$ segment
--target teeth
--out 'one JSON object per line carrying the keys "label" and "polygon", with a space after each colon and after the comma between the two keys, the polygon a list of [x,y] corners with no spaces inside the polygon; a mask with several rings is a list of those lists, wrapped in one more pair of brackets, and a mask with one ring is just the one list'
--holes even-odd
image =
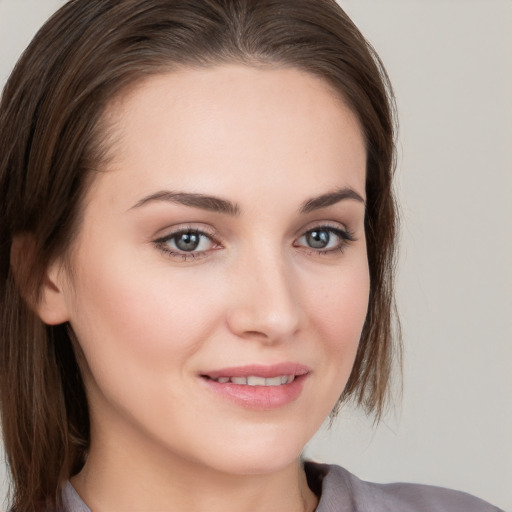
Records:
{"label": "teeth", "polygon": [[278,386],[282,384],[283,384],[282,379],[282,377],[278,377],[280,376],[277,377],[264,379],[265,381],[265,385],[270,386]]}
{"label": "teeth", "polygon": [[266,384],[266,379],[262,377],[253,376],[249,376],[248,378],[247,376],[247,384],[250,386],[265,386]]}
{"label": "teeth", "polygon": [[287,375],[279,376],[271,378],[266,378],[258,376],[238,377],[220,377],[214,380],[220,383],[224,384],[230,382],[234,384],[242,385],[257,386],[278,386],[288,384],[295,380],[295,375]]}

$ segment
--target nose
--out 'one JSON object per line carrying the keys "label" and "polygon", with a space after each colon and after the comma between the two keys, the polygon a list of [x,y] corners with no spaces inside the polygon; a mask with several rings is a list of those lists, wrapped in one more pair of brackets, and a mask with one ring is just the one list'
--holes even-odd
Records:
{"label": "nose", "polygon": [[291,265],[287,265],[281,254],[260,254],[240,262],[231,274],[231,306],[228,312],[227,319],[230,330],[240,337],[258,339],[267,343],[274,343],[288,339],[294,336],[300,328],[302,313],[297,292],[297,282]]}

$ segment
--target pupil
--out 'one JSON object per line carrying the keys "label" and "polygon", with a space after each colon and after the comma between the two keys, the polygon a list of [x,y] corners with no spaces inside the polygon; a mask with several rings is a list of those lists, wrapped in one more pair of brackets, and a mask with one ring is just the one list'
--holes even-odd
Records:
{"label": "pupil", "polygon": [[311,231],[307,236],[307,241],[310,247],[317,249],[325,248],[328,244],[330,240],[330,235],[327,231],[323,230],[321,231]]}
{"label": "pupil", "polygon": [[176,245],[180,250],[187,251],[191,251],[195,250],[198,246],[200,241],[200,237],[198,234],[189,232],[190,233],[184,233],[180,234],[176,241]]}

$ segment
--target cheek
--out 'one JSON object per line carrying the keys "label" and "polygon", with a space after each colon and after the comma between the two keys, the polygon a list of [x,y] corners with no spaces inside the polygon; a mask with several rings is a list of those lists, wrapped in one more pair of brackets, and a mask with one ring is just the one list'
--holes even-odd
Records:
{"label": "cheek", "polygon": [[362,257],[341,268],[337,269],[331,276],[323,281],[320,286],[315,287],[315,293],[308,292],[307,297],[309,305],[310,317],[319,335],[327,361],[325,371],[335,383],[333,387],[334,393],[339,395],[344,386],[352,368],[357,351],[363,326],[367,315],[370,283],[367,260]]}
{"label": "cheek", "polygon": [[366,259],[360,260],[341,268],[325,279],[321,286],[316,287],[315,293],[310,293],[311,308],[319,324],[328,334],[327,339],[337,338],[341,341],[345,339],[349,341],[360,335],[367,313],[369,293],[369,275]]}
{"label": "cheek", "polygon": [[[169,360],[178,365],[197,350],[214,326],[218,317],[214,294],[208,294],[209,288],[200,277],[177,272],[171,273],[167,265],[150,263],[141,259],[124,257],[110,252],[108,257],[100,258],[91,254],[88,259],[90,263],[83,274],[77,281],[74,296],[72,324],[91,370],[96,378],[101,378],[101,374],[114,375],[117,367],[136,375],[145,373],[152,375],[168,370]],[[148,384],[154,380],[148,378]]]}

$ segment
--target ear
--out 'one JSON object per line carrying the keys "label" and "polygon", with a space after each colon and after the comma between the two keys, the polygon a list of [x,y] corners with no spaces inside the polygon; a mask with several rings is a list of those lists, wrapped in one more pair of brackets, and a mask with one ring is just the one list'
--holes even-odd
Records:
{"label": "ear", "polygon": [[64,323],[70,320],[68,308],[63,288],[63,268],[60,262],[54,262],[47,270],[45,274],[38,302],[35,305],[34,309],[43,322],[49,325],[56,325]]}
{"label": "ear", "polygon": [[45,269],[40,290],[35,290],[30,286],[30,282],[34,277],[29,270],[37,267],[34,261],[37,256],[36,243],[32,235],[22,234],[14,237],[11,249],[11,265],[15,279],[23,297],[28,304],[46,325],[57,325],[67,322],[70,318],[68,306],[65,297],[66,282],[64,269],[60,259],[53,262]]}

